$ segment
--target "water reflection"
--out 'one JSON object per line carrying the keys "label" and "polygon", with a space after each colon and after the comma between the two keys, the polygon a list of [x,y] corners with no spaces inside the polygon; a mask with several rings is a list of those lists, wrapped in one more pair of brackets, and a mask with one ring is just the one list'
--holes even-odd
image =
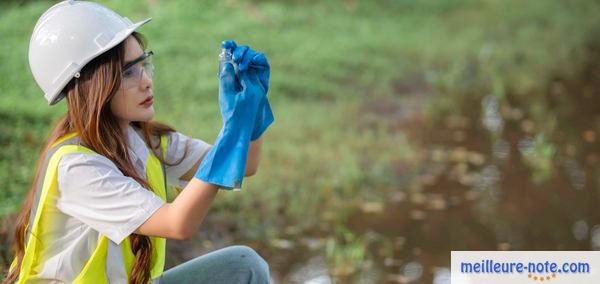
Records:
{"label": "water reflection", "polygon": [[436,268],[434,271],[434,273],[433,284],[450,284],[450,277],[451,277],[450,273],[450,269],[446,268]]}
{"label": "water reflection", "polygon": [[[349,217],[348,226],[355,232],[377,231],[388,240],[401,240],[399,245],[394,245],[389,256],[382,258],[373,249],[370,256],[388,274],[376,283],[449,283],[450,250],[600,250],[600,215],[596,209],[600,201],[598,170],[600,147],[596,142],[596,134],[600,129],[600,84],[595,77],[576,84],[570,84],[557,80],[569,96],[562,96],[558,104],[551,90],[536,101],[533,107],[525,96],[509,95],[501,100],[491,95],[484,96],[478,101],[456,99],[455,109],[432,124],[422,128],[411,138],[421,145],[425,158],[420,162],[418,172],[412,183],[393,192],[381,212],[362,212]],[[545,117],[536,116],[534,109],[541,109]]]}
{"label": "water reflection", "polygon": [[533,138],[529,137],[524,137],[518,141],[518,148],[522,155],[524,155],[533,154],[535,149],[535,141]]}
{"label": "water reflection", "polygon": [[567,159],[564,163],[564,167],[567,174],[570,182],[573,188],[577,190],[580,190],[584,188],[586,180],[586,176],[585,172],[581,169],[576,160],[572,159]]}
{"label": "water reflection", "polygon": [[506,140],[502,139],[499,139],[493,143],[492,152],[493,157],[501,161],[503,161],[507,159],[510,153],[510,145]]}
{"label": "water reflection", "polygon": [[483,126],[489,131],[493,133],[500,133],[504,126],[504,121],[500,114],[500,104],[496,98],[492,94],[484,97],[482,101],[483,113],[482,118]]}
{"label": "water reflection", "polygon": [[591,233],[591,246],[593,250],[600,250],[600,225],[596,225],[592,228]]}
{"label": "water reflection", "polygon": [[583,220],[577,220],[573,225],[573,229],[572,227],[574,238],[579,241],[582,241],[588,238],[588,234],[589,232],[587,223]]}
{"label": "water reflection", "polygon": [[328,284],[333,282],[330,276],[324,256],[320,255],[308,260],[306,263],[302,264],[290,273],[286,280],[282,283],[299,283],[322,284]]}
{"label": "water reflection", "polygon": [[416,261],[412,261],[403,266],[401,270],[403,275],[404,275],[406,282],[413,282],[417,280],[422,276],[423,272],[423,267],[420,263]]}

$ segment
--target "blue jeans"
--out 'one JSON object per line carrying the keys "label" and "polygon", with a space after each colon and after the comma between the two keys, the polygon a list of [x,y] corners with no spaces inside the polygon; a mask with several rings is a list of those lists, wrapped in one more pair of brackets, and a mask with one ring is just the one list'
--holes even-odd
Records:
{"label": "blue jeans", "polygon": [[269,283],[269,267],[265,260],[251,248],[246,246],[236,245],[223,248],[198,257],[174,267],[164,272],[160,280],[160,284],[183,283],[208,283],[212,284],[225,283],[245,283],[258,284]]}

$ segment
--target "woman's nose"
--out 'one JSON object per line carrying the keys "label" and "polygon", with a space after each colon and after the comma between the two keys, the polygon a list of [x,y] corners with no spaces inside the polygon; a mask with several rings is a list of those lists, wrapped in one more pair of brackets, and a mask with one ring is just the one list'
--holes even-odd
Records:
{"label": "woman's nose", "polygon": [[152,79],[144,69],[142,69],[142,73],[140,83],[140,87],[143,89],[151,88],[153,83]]}

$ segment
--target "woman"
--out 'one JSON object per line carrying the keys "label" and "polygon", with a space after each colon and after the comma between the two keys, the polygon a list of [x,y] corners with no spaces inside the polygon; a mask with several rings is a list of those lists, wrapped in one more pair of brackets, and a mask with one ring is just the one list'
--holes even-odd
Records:
{"label": "woman", "polygon": [[[64,1],[50,8],[38,20],[30,42],[29,61],[34,76],[50,105],[65,99],[69,110],[52,132],[38,163],[35,179],[19,216],[15,237],[15,257],[4,283],[269,283],[268,265],[251,247],[233,246],[218,250],[175,267],[163,273],[165,253],[165,239],[188,239],[196,232],[220,188],[240,188],[242,177],[251,175],[256,171],[261,142],[260,135],[274,121],[266,95],[268,87],[269,66],[264,55],[228,40],[223,46],[233,51],[235,63],[239,65],[236,72],[231,64],[226,64],[220,74],[219,103],[223,119],[223,128],[214,145],[184,135],[163,124],[151,121],[154,115],[153,105],[151,52],[146,52],[143,37],[134,31],[150,19],[135,24],[100,4],[80,1]],[[181,181],[189,181],[172,202],[166,202],[166,186],[177,185]]]}

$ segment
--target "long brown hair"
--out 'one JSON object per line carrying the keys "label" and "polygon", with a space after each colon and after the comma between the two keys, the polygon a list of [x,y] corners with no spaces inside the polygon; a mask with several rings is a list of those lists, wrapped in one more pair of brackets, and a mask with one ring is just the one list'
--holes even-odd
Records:
{"label": "long brown hair", "polygon": [[[43,169],[45,158],[53,143],[59,138],[71,132],[77,132],[82,142],[89,148],[111,160],[125,176],[129,176],[146,188],[150,190],[150,184],[136,172],[127,149],[128,145],[117,119],[111,111],[109,102],[116,94],[120,88],[122,75],[122,67],[124,63],[125,41],[123,42],[89,62],[82,70],[79,78],[72,79],[63,90],[68,106],[68,111],[58,122],[46,141],[44,149],[38,161],[36,172],[31,188],[24,202],[17,220],[17,224],[14,236],[14,248],[17,264],[2,283],[12,283],[18,279],[20,272],[20,267],[24,256],[25,238],[38,180]],[[135,256],[135,262],[128,283],[145,284],[149,282],[152,259],[152,244],[149,236],[139,235],[134,233],[129,236],[132,251]],[[174,131],[170,126],[157,122],[134,122],[133,125],[141,129],[146,143],[159,159],[165,164],[172,165],[164,161],[159,153],[159,146],[152,137]],[[134,32],[132,35],[142,47],[146,49],[146,41],[141,34]],[[186,148],[184,156],[188,153]],[[182,158],[174,164],[181,162]]]}

